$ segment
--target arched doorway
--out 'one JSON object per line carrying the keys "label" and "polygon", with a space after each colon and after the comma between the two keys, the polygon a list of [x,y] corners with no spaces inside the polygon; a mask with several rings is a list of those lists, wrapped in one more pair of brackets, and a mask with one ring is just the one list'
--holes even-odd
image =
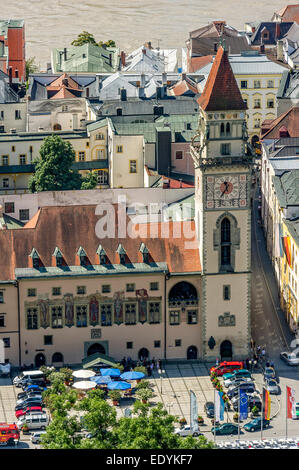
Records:
{"label": "arched doorway", "polygon": [[187,360],[197,359],[197,353],[198,355],[197,348],[196,346],[195,346],[189,346],[187,350]]}
{"label": "arched doorway", "polygon": [[139,360],[141,360],[148,359],[149,357],[149,353],[148,349],[144,348],[140,349],[138,354]]}
{"label": "arched doorway", "polygon": [[53,131],[60,131],[62,129],[60,124],[54,124],[53,129]]}
{"label": "arched doorway", "polygon": [[63,363],[63,355],[59,352],[57,352],[53,354],[52,359],[52,363]]}
{"label": "arched doorway", "polygon": [[220,346],[220,352],[221,360],[226,359],[232,359],[232,344],[230,341],[226,340],[222,342]]}
{"label": "arched doorway", "polygon": [[40,353],[35,356],[35,367],[40,368],[38,367],[42,367],[41,366],[46,364],[46,359],[44,354]]}
{"label": "arched doorway", "polygon": [[102,344],[98,343],[94,343],[88,348],[87,352],[87,356],[89,356],[96,353],[104,354],[105,356],[106,352],[105,349]]}

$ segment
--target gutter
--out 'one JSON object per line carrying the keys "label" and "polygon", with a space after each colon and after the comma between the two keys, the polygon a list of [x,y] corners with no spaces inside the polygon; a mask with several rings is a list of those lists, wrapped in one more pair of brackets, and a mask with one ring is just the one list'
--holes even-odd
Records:
{"label": "gutter", "polygon": [[19,367],[21,367],[21,344],[20,327],[20,298],[19,285],[18,281],[14,281],[14,285],[17,289],[18,307],[18,336],[19,354]]}

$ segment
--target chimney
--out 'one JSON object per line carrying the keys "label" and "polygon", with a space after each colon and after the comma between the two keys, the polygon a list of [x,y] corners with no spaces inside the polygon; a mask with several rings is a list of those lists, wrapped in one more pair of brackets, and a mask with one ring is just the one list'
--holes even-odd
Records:
{"label": "chimney", "polygon": [[163,179],[163,187],[162,185],[163,189],[168,189],[169,187],[169,180],[167,179]]}
{"label": "chimney", "polygon": [[9,84],[11,87],[12,83],[12,67],[9,67]]}
{"label": "chimney", "polygon": [[112,55],[113,54],[109,53],[109,66],[112,67]]}
{"label": "chimney", "polygon": [[182,179],[179,179],[180,186],[178,187],[182,188]]}
{"label": "chimney", "polygon": [[67,48],[64,48],[64,53],[63,51],[64,55],[64,60],[66,63],[67,59]]}
{"label": "chimney", "polygon": [[283,40],[279,40],[278,39],[276,48],[277,50],[277,60],[282,61],[284,61],[283,43]]}
{"label": "chimney", "polygon": [[163,86],[167,86],[167,74],[168,73],[164,72],[162,74],[162,84]]}
{"label": "chimney", "polygon": [[260,52],[261,54],[265,54],[265,46],[266,45],[262,44],[260,46]]}
{"label": "chimney", "polygon": [[276,23],[275,30],[275,36],[276,42],[280,37],[280,33],[281,35],[280,28],[280,23]]}
{"label": "chimney", "polygon": [[126,64],[126,55],[124,51],[121,51],[121,64],[123,68]]}
{"label": "chimney", "polygon": [[181,79],[182,81],[186,80],[186,73],[182,73]]}
{"label": "chimney", "polygon": [[143,46],[142,51],[142,52],[145,56],[146,54],[146,50]]}

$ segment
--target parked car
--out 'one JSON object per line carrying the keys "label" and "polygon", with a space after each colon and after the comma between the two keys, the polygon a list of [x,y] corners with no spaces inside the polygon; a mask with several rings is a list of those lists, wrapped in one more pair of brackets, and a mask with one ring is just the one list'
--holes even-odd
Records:
{"label": "parked car", "polygon": [[212,427],[211,431],[214,435],[214,433],[217,435],[226,435],[237,434],[238,432],[238,426],[232,423],[223,423],[225,424],[217,425],[214,427]]}
{"label": "parked car", "polygon": [[204,406],[204,411],[205,411],[207,416],[210,418],[214,418],[214,403],[212,402],[206,402]]}
{"label": "parked car", "polygon": [[295,405],[295,417],[294,415],[293,419],[299,419],[299,403],[298,401]]}
{"label": "parked car", "polygon": [[26,414],[43,413],[42,407],[40,406],[28,406],[24,408],[15,412],[15,415],[18,419],[20,416],[24,416]]}
{"label": "parked car", "polygon": [[25,397],[18,400],[17,399],[16,405],[22,404],[24,402],[29,400],[34,401],[42,401],[42,395],[40,394],[34,394],[32,395],[26,395]]}
{"label": "parked car", "polygon": [[36,444],[40,444],[42,435],[46,434],[46,431],[37,431],[39,432],[34,432],[31,437],[31,439],[32,443]]}
{"label": "parked car", "polygon": [[[248,400],[248,408],[250,412],[253,408],[255,406],[257,407],[259,411],[260,411],[262,407],[262,403],[259,395],[255,393],[251,394],[247,394]],[[239,410],[239,396],[235,396],[231,401],[234,411],[238,412]]]}
{"label": "parked car", "polygon": [[236,376],[235,378],[234,376],[224,381],[224,386],[228,388],[231,386],[236,386],[242,383],[251,382],[252,382],[252,378],[250,377],[240,377]]}
{"label": "parked car", "polygon": [[246,369],[243,369],[239,370],[235,370],[234,372],[225,374],[223,376],[224,381],[233,377],[247,377],[251,378],[252,377],[250,372]]}
{"label": "parked car", "polygon": [[292,353],[286,352],[281,352],[280,354],[280,358],[289,365],[291,366],[295,366],[299,365],[299,354]]}
{"label": "parked car", "polygon": [[35,400],[37,401],[26,401],[20,404],[16,405],[15,410],[16,411],[23,409],[28,406],[39,406],[43,408],[45,406],[42,401]]}
{"label": "parked car", "polygon": [[0,363],[0,376],[5,377],[9,377],[11,372],[11,364],[9,363]]}
{"label": "parked car", "polygon": [[239,395],[239,390],[242,390],[246,392],[247,393],[254,393],[256,389],[255,386],[256,385],[252,382],[245,382],[235,386],[233,385],[228,389],[227,394],[228,398],[231,399],[235,396]]}
{"label": "parked car", "polygon": [[29,430],[34,429],[40,429],[44,430],[49,423],[49,418],[47,414],[43,413],[44,414],[39,414],[25,415],[19,418],[18,422],[17,420],[17,425],[20,430],[24,425],[28,426]]}
{"label": "parked car", "polygon": [[277,380],[271,379],[267,379],[265,382],[265,386],[266,390],[267,390],[272,394],[278,395],[280,392],[280,388],[276,381]]}
{"label": "parked car", "polygon": [[275,379],[276,375],[274,368],[270,367],[266,367],[264,371],[264,381],[265,381],[270,378]]}
{"label": "parked car", "polygon": [[181,428],[177,428],[174,432],[174,433],[179,435],[182,437],[186,437],[190,435],[194,437],[196,437],[203,434],[198,431],[193,431],[189,425],[186,425]]}
{"label": "parked car", "polygon": [[40,400],[41,396],[41,393],[39,391],[31,390],[30,391],[26,391],[18,393],[17,396],[17,402],[21,400],[23,400],[30,397],[38,397]]}
{"label": "parked car", "polygon": [[45,379],[41,378],[36,379],[32,378],[34,379],[26,379],[21,382],[21,386],[23,390],[27,389],[29,385],[36,385],[40,387],[44,390],[44,389],[46,385]]}
{"label": "parked car", "polygon": [[35,379],[37,380],[39,379],[43,379],[44,381],[44,373],[38,370],[33,370],[29,371],[25,371],[23,372],[18,376],[13,379],[13,384],[17,387],[21,387],[23,382],[24,383],[25,383]]}
{"label": "parked car", "polygon": [[227,373],[232,373],[233,371],[243,369],[243,361],[223,361],[217,366],[210,368],[210,373],[215,372],[217,376],[222,376]]}
{"label": "parked car", "polygon": [[[250,432],[259,431],[261,430],[261,425],[262,421],[261,417],[258,417],[247,423],[243,426],[245,430]],[[265,429],[269,427],[270,421],[263,418],[263,429]]]}

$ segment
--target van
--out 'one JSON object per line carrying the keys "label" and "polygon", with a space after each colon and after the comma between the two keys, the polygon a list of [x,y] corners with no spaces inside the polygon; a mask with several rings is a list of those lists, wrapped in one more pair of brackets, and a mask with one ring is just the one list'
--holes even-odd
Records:
{"label": "van", "polygon": [[49,418],[47,414],[46,413],[43,413],[39,414],[34,414],[30,415],[26,414],[27,415],[22,416],[18,419],[17,424],[18,428],[20,429],[25,425],[27,425],[29,429],[30,430],[34,429],[38,429],[45,430],[47,425],[49,424]]}
{"label": "van", "polygon": [[215,372],[217,376],[222,376],[222,375],[227,373],[231,373],[237,370],[240,370],[244,368],[244,365],[242,361],[223,361],[225,362],[221,362],[218,366],[215,366],[210,369],[210,373]]}
{"label": "van", "polygon": [[26,382],[27,381],[34,381],[34,379],[43,379],[45,378],[44,373],[39,370],[33,370],[31,371],[25,371],[23,372],[18,376],[13,379],[13,384],[17,387],[21,387],[22,383]]}

